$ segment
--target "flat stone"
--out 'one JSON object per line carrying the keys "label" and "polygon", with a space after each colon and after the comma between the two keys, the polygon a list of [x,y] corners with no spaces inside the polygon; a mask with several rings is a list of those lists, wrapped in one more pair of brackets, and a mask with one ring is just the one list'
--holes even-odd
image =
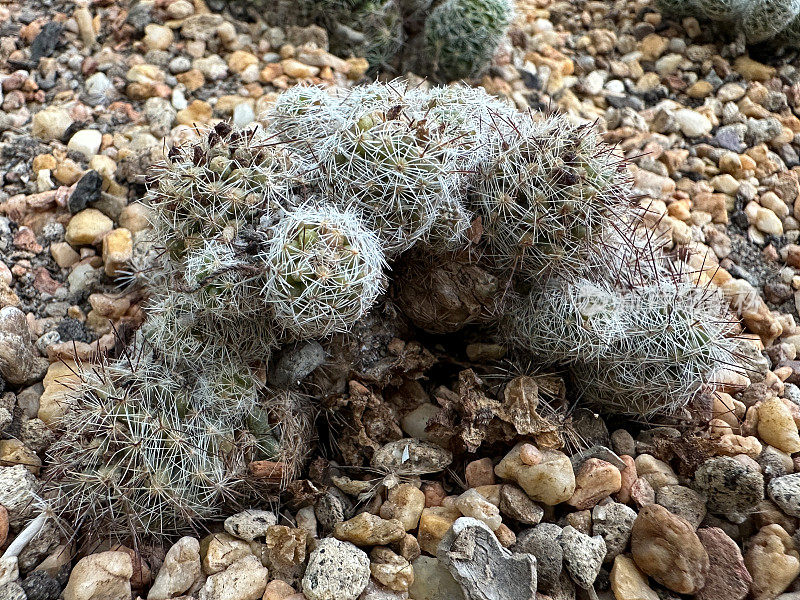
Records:
{"label": "flat stone", "polygon": [[516,554],[504,548],[489,528],[482,522],[469,517],[462,517],[456,521],[439,546],[437,556],[440,562],[447,567],[455,580],[460,584],[466,600],[528,600],[535,598],[537,589],[536,560],[531,554]]}

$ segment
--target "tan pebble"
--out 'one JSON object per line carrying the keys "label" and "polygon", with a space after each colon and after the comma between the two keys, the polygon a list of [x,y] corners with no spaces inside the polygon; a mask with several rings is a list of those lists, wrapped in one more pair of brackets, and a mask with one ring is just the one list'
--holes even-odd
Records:
{"label": "tan pebble", "polygon": [[542,463],[542,454],[540,450],[531,444],[523,444],[520,448],[520,454],[519,452],[520,459],[524,464],[533,466]]}
{"label": "tan pebble", "polygon": [[50,249],[51,255],[60,268],[68,268],[77,263],[80,259],[79,254],[66,242],[56,242],[51,244]]}
{"label": "tan pebble", "polygon": [[762,402],[758,409],[758,423],[757,428],[759,437],[768,444],[788,453],[794,453],[800,451],[800,434],[790,411],[779,398],[773,397]]}
{"label": "tan pebble", "polygon": [[133,251],[132,234],[128,229],[123,228],[119,228],[110,232],[103,238],[102,251],[102,256],[105,267],[106,274],[111,277],[115,277],[121,273],[131,259]]}
{"label": "tan pebble", "polygon": [[66,229],[65,238],[68,243],[74,246],[87,245],[98,243],[106,233],[110,231],[113,227],[113,221],[97,209],[87,208],[73,216],[67,225]]}

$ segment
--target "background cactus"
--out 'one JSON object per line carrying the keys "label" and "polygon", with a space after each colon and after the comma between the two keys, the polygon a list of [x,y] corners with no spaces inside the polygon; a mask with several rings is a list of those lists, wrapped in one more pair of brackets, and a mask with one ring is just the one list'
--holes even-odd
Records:
{"label": "background cactus", "polygon": [[513,5],[507,0],[446,0],[432,11],[425,23],[424,38],[426,48],[432,58],[432,72],[447,80],[463,79],[478,75],[488,64],[500,43],[513,18]]}
{"label": "background cactus", "polygon": [[294,2],[279,2],[260,0],[234,0],[231,5],[241,5],[254,9],[254,13],[265,14],[268,22],[278,25],[289,23],[305,26],[314,23],[328,30],[331,49],[335,54],[362,56],[368,60],[372,74],[388,72],[396,74],[413,70],[421,75],[447,81],[477,76],[486,69],[506,33],[514,15],[512,2],[508,0],[298,0]]}
{"label": "background cactus", "polygon": [[800,27],[794,22],[800,15],[800,1],[796,0],[659,0],[658,4],[665,13],[679,17],[694,16],[707,19],[718,24],[732,35],[742,34],[746,42],[754,44],[771,41],[781,44],[792,44],[798,41],[797,31]]}

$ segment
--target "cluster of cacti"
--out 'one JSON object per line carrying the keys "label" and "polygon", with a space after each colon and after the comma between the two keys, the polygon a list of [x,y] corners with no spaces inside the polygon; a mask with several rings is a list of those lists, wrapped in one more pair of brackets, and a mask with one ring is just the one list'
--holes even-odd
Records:
{"label": "cluster of cacti", "polygon": [[755,44],[770,41],[780,44],[795,45],[800,42],[800,1],[796,0],[659,0],[658,4],[665,13],[681,17],[692,16],[707,19],[717,24],[724,31],[733,35],[743,34],[745,42]]}
{"label": "cluster of cacti", "polygon": [[[411,70],[421,75],[449,81],[473,77],[480,74],[486,69],[508,30],[515,12],[511,0],[299,0],[284,7],[266,6],[275,22],[318,23],[327,29],[333,51],[338,54],[364,56],[374,72],[403,72]],[[260,5],[263,0],[235,0],[234,2]]]}
{"label": "cluster of cacti", "polygon": [[[576,373],[585,398],[606,409],[643,413],[683,407],[730,350],[721,299],[693,285],[664,253],[631,237],[632,207],[624,164],[587,126],[574,126],[561,117],[522,113],[478,90],[410,88],[398,80],[346,91],[296,87],[284,93],[266,117],[267,126],[238,131],[223,123],[171,151],[150,176],[148,199],[153,210],[154,240],[164,251],[140,277],[148,288],[147,319],[132,344],[137,362],[126,356],[108,366],[108,377],[86,374],[76,405],[66,414],[64,438],[53,448],[54,492],[66,510],[106,517],[135,509],[139,531],[155,532],[216,514],[222,504],[247,486],[246,465],[256,457],[296,464],[304,454],[295,441],[308,438],[311,416],[301,395],[291,390],[275,393],[260,384],[273,347],[348,332],[380,300],[389,280],[389,265],[396,266],[393,297],[414,323],[431,332],[454,332],[467,323],[500,323],[515,348]],[[88,506],[104,485],[103,502]],[[513,308],[502,317],[506,298]]]}

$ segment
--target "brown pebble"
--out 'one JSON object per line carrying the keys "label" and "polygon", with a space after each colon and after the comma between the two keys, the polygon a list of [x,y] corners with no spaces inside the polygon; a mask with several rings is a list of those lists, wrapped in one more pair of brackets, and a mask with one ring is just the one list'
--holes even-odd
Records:
{"label": "brown pebble", "polygon": [[542,454],[540,450],[531,444],[523,444],[520,448],[520,459],[525,465],[534,466],[540,464],[542,461]]}

